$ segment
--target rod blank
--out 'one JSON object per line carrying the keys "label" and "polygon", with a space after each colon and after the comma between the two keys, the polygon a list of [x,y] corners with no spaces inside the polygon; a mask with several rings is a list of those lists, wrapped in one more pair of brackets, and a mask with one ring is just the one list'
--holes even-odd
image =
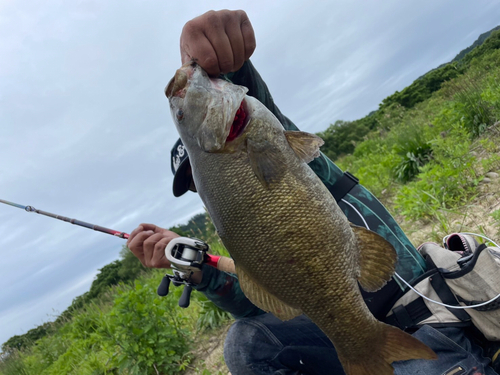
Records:
{"label": "rod blank", "polygon": [[55,214],[37,209],[31,206],[25,206],[15,203],[0,199],[0,203],[3,203],[9,205],[26,210],[28,212],[32,212],[70,223],[79,226],[83,227],[97,231],[115,236],[120,238],[129,239],[129,234],[100,226],[82,221]]}

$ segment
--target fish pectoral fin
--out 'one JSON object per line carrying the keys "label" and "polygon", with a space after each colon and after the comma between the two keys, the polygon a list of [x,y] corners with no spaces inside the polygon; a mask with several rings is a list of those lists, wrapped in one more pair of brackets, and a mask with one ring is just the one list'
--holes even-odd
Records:
{"label": "fish pectoral fin", "polygon": [[285,174],[285,169],[284,167],[285,161],[277,148],[265,141],[257,142],[247,138],[247,151],[251,167],[256,176],[265,188],[269,189],[271,184],[279,182]]}
{"label": "fish pectoral fin", "polygon": [[241,289],[247,298],[255,305],[266,312],[270,312],[283,321],[291,319],[302,314],[301,310],[291,307],[274,296],[265,291],[265,290],[251,279],[240,267],[236,266],[236,271]]}
{"label": "fish pectoral fin", "polygon": [[394,273],[397,259],[397,254],[393,246],[386,240],[375,232],[351,224],[351,227],[357,237],[360,254],[359,262],[360,270],[360,274],[358,280],[361,286],[365,291],[372,292],[376,291],[383,287],[390,279]]}
{"label": "fish pectoral fin", "polygon": [[311,162],[314,158],[319,157],[320,153],[319,149],[324,143],[323,139],[316,135],[305,132],[299,131],[285,131],[285,135],[290,146],[298,157],[307,163]]}

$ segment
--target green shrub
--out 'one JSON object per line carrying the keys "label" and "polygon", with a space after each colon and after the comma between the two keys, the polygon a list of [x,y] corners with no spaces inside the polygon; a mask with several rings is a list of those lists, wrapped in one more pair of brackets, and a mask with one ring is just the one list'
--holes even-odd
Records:
{"label": "green shrub", "polygon": [[456,128],[456,132],[449,135],[443,139],[436,139],[433,146],[435,160],[422,167],[417,180],[402,186],[395,199],[395,205],[402,215],[409,219],[415,220],[423,217],[432,218],[439,210],[455,208],[466,202],[473,194],[478,182],[474,167],[475,158],[469,153],[470,141],[464,135],[460,128]]}
{"label": "green shrub", "polygon": [[377,127],[376,116],[369,115],[359,120],[353,121],[345,121],[339,120],[332,124],[324,132],[317,133],[325,142],[321,149],[323,153],[331,159],[335,160],[342,155],[351,154],[354,150],[357,144],[362,141],[365,136],[372,130]]}
{"label": "green shrub", "polygon": [[416,142],[413,142],[406,144],[407,148],[398,150],[398,154],[402,157],[400,163],[395,167],[393,172],[397,181],[405,183],[413,179],[420,172],[420,168],[428,162],[431,158],[432,150],[429,144],[420,145]]}
{"label": "green shrub", "polygon": [[393,143],[392,152],[398,155],[400,159],[398,163],[392,168],[392,174],[397,182],[405,183],[415,178],[420,171],[422,167],[430,161],[432,157],[432,151],[431,142],[426,139],[423,125],[412,122],[399,127],[394,130],[387,141]]}
{"label": "green shrub", "polygon": [[46,336],[56,331],[56,325],[52,322],[46,322],[39,326],[30,330],[24,335],[16,335],[12,337],[3,344],[1,348],[3,353],[8,353],[14,350],[24,350],[30,348],[35,342],[41,338]]}
{"label": "green shrub", "polygon": [[159,274],[143,283],[136,281],[133,289],[119,292],[109,316],[108,334],[113,340],[118,349],[118,353],[113,360],[117,367],[123,370],[127,369],[131,375],[156,375],[158,371],[163,374],[177,374],[189,350],[189,333],[186,326],[187,319],[176,305],[178,301],[173,298],[161,298],[157,296],[156,289],[163,275]]}
{"label": "green shrub", "polygon": [[473,83],[469,83],[469,86],[465,86],[457,87],[455,108],[461,115],[461,122],[465,129],[470,133],[472,137],[477,137],[484,133],[488,126],[492,125],[495,120],[493,104],[483,99],[482,90]]}

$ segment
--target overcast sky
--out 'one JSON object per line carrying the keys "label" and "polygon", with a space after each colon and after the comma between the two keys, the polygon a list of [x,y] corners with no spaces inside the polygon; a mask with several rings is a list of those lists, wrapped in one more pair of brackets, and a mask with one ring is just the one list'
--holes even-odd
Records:
{"label": "overcast sky", "polygon": [[[163,89],[180,65],[178,42],[183,23],[211,9],[245,9],[256,31],[257,47],[252,60],[270,88],[276,103],[303,131],[320,132],[338,119],[349,120],[360,118],[377,108],[382,99],[408,85],[419,76],[445,62],[473,43],[480,34],[500,24],[500,8],[496,0],[426,0],[244,1],[124,1],[120,0],[92,1],[0,1],[0,198],[129,233],[142,221],[167,227],[184,222],[203,209],[200,199],[192,192],[175,199],[171,193],[170,150],[177,137]],[[118,258],[124,240],[0,204],[0,343],[50,320],[66,309],[75,297],[87,291],[98,269]]]}

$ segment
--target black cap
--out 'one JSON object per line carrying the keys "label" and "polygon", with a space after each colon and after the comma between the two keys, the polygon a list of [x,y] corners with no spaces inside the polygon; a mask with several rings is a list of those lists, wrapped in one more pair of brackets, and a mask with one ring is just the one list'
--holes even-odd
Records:
{"label": "black cap", "polygon": [[173,188],[173,193],[175,197],[179,197],[188,191],[192,181],[192,177],[187,175],[187,171],[190,166],[188,154],[180,138],[175,144],[171,151],[171,168],[174,175]]}

